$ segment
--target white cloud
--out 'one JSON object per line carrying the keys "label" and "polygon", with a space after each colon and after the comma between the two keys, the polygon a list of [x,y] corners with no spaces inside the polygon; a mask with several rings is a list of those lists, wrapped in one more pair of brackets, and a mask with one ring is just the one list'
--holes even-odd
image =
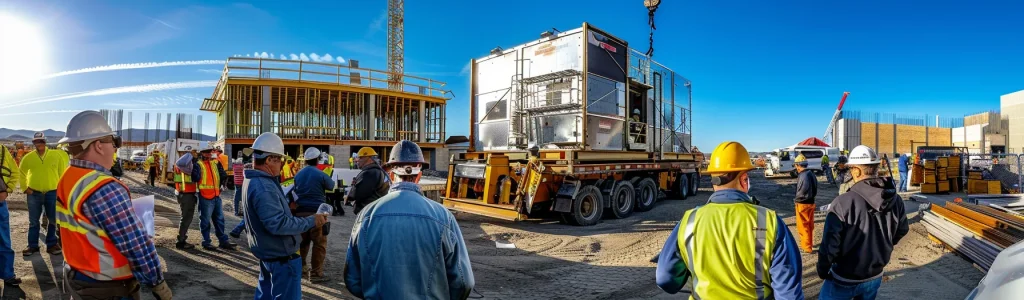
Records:
{"label": "white cloud", "polygon": [[295,55],[297,54],[292,53],[291,55],[290,53],[290,59],[293,60],[299,60],[299,56]]}
{"label": "white cloud", "polygon": [[44,79],[84,73],[132,69],[167,67],[197,65],[222,65],[226,62],[223,60],[195,60],[193,61],[154,62],[119,64],[92,67],[60,72],[46,75],[42,77]]}
{"label": "white cloud", "polygon": [[336,57],[336,59],[339,63],[344,64],[346,63],[345,59],[341,56],[340,55]]}
{"label": "white cloud", "polygon": [[472,69],[471,62],[470,62],[465,65],[464,66],[459,73],[459,75],[465,76],[470,74]]}
{"label": "white cloud", "polygon": [[85,97],[129,93],[140,93],[167,90],[210,87],[216,86],[218,80],[206,80],[204,81],[190,81],[169,83],[151,84],[118,87],[82,92],[69,93],[28,99],[12,103],[0,104],[0,109],[35,104],[51,102],[70,99]]}
{"label": "white cloud", "polygon": [[315,53],[311,53],[309,56],[311,60],[312,61],[316,61],[316,62],[320,61],[320,56]]}
{"label": "white cloud", "polygon": [[383,10],[368,26],[366,37],[368,38],[379,32],[384,31],[388,28],[386,28],[388,17],[387,10]]}
{"label": "white cloud", "polygon": [[334,56],[328,53],[323,55],[320,55],[316,53],[302,53],[296,54],[292,53],[288,55],[282,54],[276,56],[272,53],[268,54],[267,52],[257,52],[255,57],[272,59],[276,58],[282,60],[296,60],[316,62],[327,63],[345,63],[345,59],[340,56]]}
{"label": "white cloud", "polygon": [[260,54],[260,58],[270,58],[270,57],[267,52],[263,52]]}
{"label": "white cloud", "polygon": [[283,54],[281,54],[279,58],[281,60],[287,60],[288,58]]}
{"label": "white cloud", "polygon": [[216,74],[222,74],[224,70],[220,69],[198,69],[197,72]]}
{"label": "white cloud", "polygon": [[304,53],[300,53],[299,60],[304,61],[308,61],[311,59]]}

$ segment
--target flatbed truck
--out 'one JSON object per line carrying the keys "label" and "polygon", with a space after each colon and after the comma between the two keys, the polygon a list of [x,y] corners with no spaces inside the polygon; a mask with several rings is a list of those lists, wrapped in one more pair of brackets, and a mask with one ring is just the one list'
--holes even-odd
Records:
{"label": "flatbed truck", "polygon": [[584,22],[581,28],[563,32],[544,32],[540,39],[508,49],[495,48],[487,57],[471,60],[470,150],[452,156],[442,202],[448,209],[518,222],[548,211],[558,213],[566,223],[585,226],[597,224],[603,217],[626,218],[632,214],[653,209],[662,191],[680,200],[693,195],[698,191],[703,155],[692,148],[690,82],[642,53],[629,48],[626,42]]}

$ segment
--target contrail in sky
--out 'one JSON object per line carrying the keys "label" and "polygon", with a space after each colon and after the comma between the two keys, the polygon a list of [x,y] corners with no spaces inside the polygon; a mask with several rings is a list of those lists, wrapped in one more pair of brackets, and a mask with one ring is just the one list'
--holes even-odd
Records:
{"label": "contrail in sky", "polygon": [[82,92],[69,93],[28,99],[13,103],[0,104],[0,109],[35,104],[85,97],[107,95],[129,93],[138,93],[178,89],[215,87],[218,81],[216,80],[207,80],[203,81],[190,81],[169,83],[151,84],[118,87]]}
{"label": "contrail in sky", "polygon": [[70,75],[77,74],[95,72],[120,70],[150,68],[198,65],[222,65],[226,62],[223,60],[195,60],[191,61],[156,62],[116,64],[92,67],[55,73],[42,76],[42,79],[46,79]]}
{"label": "contrail in sky", "polygon": [[[0,116],[7,116],[28,115],[41,114],[64,113],[77,113],[85,110],[83,108],[78,110],[58,110],[38,111],[28,112],[12,113],[0,114]],[[125,111],[168,111],[168,109],[159,108],[154,108],[150,109],[122,109]],[[92,109],[95,110],[100,110],[98,109]]]}

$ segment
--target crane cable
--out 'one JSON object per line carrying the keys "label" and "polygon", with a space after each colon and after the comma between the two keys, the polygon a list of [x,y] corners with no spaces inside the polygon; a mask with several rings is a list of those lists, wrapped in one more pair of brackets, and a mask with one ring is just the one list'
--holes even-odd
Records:
{"label": "crane cable", "polygon": [[650,29],[649,40],[649,48],[646,54],[648,57],[652,57],[654,52],[653,45],[654,40],[653,37],[654,32],[656,29],[654,18],[655,13],[661,1],[654,1],[653,5],[647,5],[648,10],[649,22]]}

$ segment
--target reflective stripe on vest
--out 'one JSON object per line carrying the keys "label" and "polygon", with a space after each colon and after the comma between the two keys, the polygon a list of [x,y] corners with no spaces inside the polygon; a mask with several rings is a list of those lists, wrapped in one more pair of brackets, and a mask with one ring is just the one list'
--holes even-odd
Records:
{"label": "reflective stripe on vest", "polygon": [[[774,240],[769,240],[767,236],[774,236],[777,224],[767,222],[769,218],[776,218],[775,212],[756,205],[744,204],[720,204],[713,203],[688,210],[684,215],[685,224],[679,238],[681,254],[691,275],[693,288],[692,297],[699,300],[701,296],[727,299],[748,298],[767,299],[771,291],[764,290],[770,281],[764,274],[770,268],[771,252],[766,253],[766,249],[774,249]],[[730,282],[729,278],[737,278],[736,274],[751,274],[750,281]],[[748,230],[732,231],[737,226],[741,228],[753,228]],[[726,256],[718,255],[726,252]]]}
{"label": "reflective stripe on vest", "polygon": [[220,183],[219,172],[214,171],[216,168],[212,161],[206,160],[199,163],[202,175],[201,180],[198,185],[198,190],[203,198],[209,200],[219,196],[220,194]]}
{"label": "reflective stripe on vest", "polygon": [[82,207],[85,201],[97,190],[101,187],[112,182],[124,185],[113,178],[95,170],[90,171],[82,168],[71,167],[62,178],[58,188],[59,200],[56,206],[57,213],[56,218],[61,230],[61,242],[64,249],[64,258],[66,263],[77,271],[91,278],[103,281],[128,279],[133,277],[126,257],[119,252],[108,236],[105,230],[89,221],[82,212]]}
{"label": "reflective stripe on vest", "polygon": [[197,191],[197,187],[196,183],[192,181],[191,176],[186,174],[176,167],[175,167],[174,171],[174,176],[175,190],[186,193],[194,193]]}

